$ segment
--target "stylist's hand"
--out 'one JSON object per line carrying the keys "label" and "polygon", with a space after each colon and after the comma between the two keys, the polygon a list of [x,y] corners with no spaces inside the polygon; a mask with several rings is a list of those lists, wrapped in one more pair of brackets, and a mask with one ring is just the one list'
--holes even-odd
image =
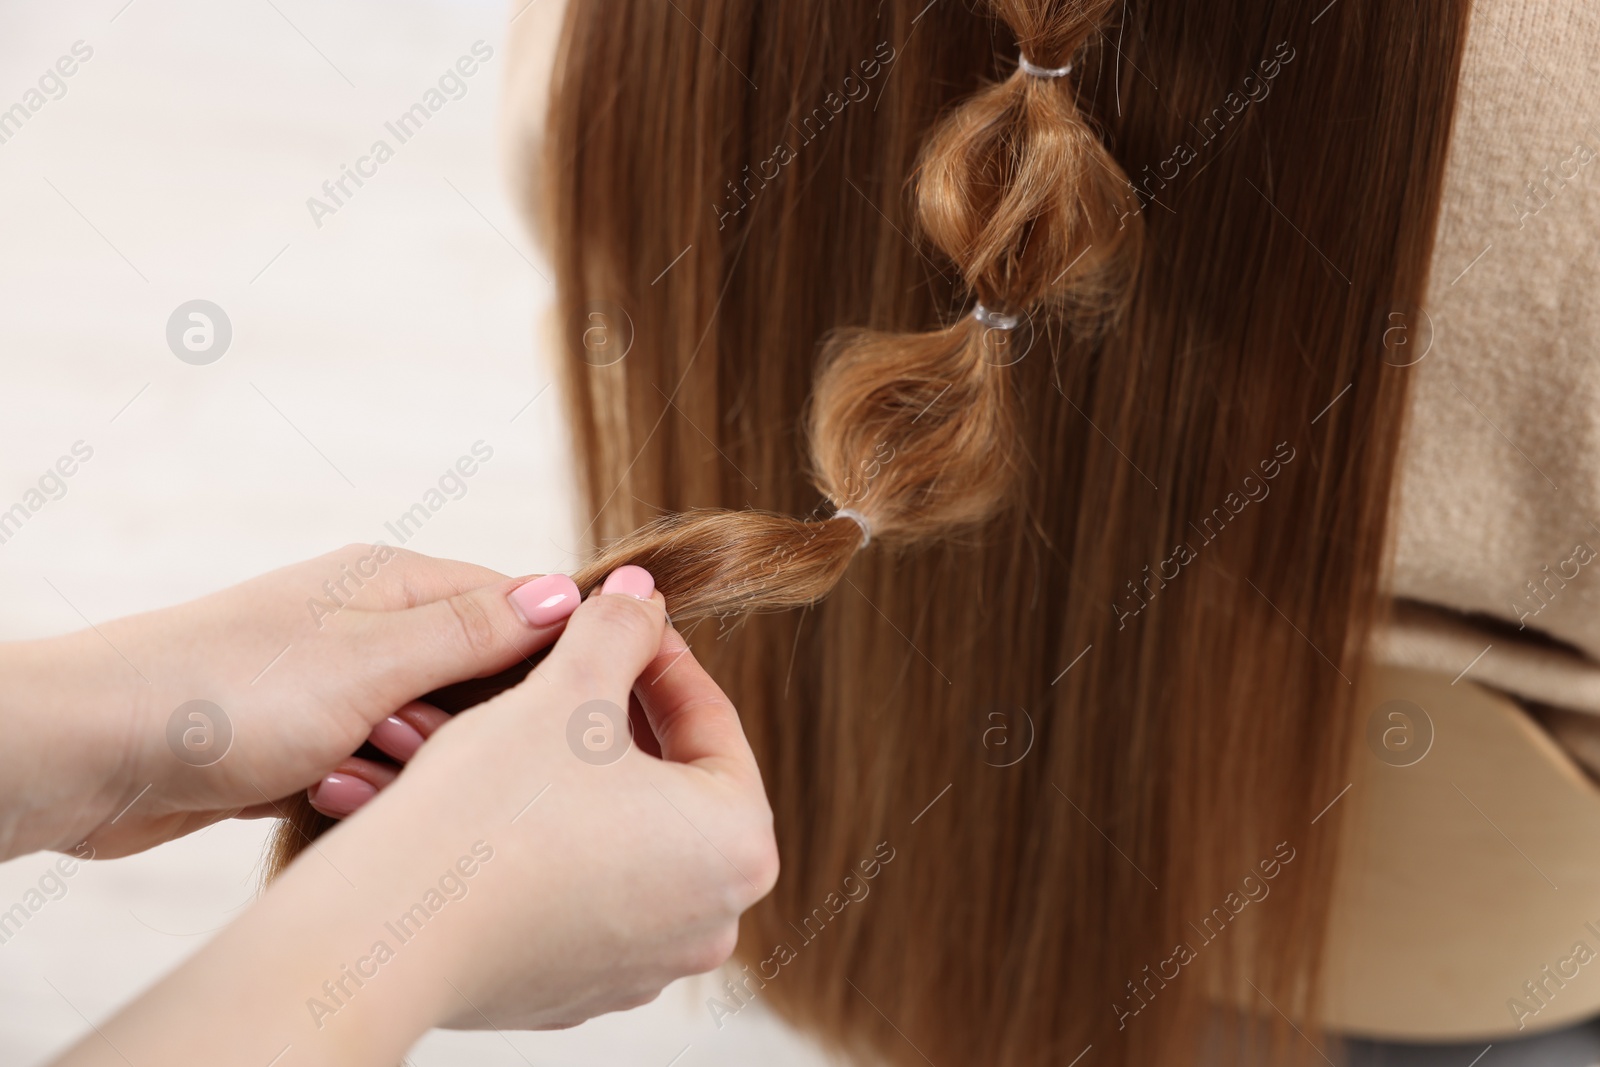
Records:
{"label": "stylist's hand", "polygon": [[[777,876],[777,854],[760,774],[732,705],[666,621],[663,602],[645,570],[625,566],[575,612],[549,657],[520,685],[439,729],[402,777],[353,819],[318,844],[327,862],[308,856],[290,874],[321,885],[320,895],[347,901],[372,920],[404,914],[450,871],[461,884],[460,899],[443,905],[425,931],[432,959],[414,965],[434,997],[431,1023],[476,1028],[560,1027],[651,1000],[669,981],[720,966],[736,944],[738,915],[769,891]],[[627,735],[630,696],[638,700],[660,759]],[[352,894],[328,866],[343,868],[361,890]]]}
{"label": "stylist's hand", "polygon": [[[518,581],[486,569],[383,546],[355,546],[274,572],[193,602],[111,622],[65,637],[0,647],[0,714],[9,738],[0,763],[0,858],[42,848],[70,849],[86,840],[99,857],[138,851],[227,817],[272,815],[279,800],[319,783],[368,738],[402,762],[445,716],[415,699],[444,684],[502,671],[553,640],[578,601],[578,590],[564,575]],[[347,782],[345,790],[361,798],[363,784]],[[328,802],[354,804],[330,793]]]}
{"label": "stylist's hand", "polygon": [[[83,1041],[61,1064],[186,1063],[259,1065],[281,1054],[296,1065],[393,1065],[429,1027],[440,1025],[505,1029],[559,1027],[647,1001],[679,976],[710,970],[724,961],[736,943],[738,916],[772,887],[778,859],[760,776],[734,710],[666,622],[663,603],[639,568],[623,568],[575,612],[555,648],[524,683],[442,726],[393,785],[303,853],[259,903],[158,986]],[[629,695],[637,698],[662,757],[626,742]]]}

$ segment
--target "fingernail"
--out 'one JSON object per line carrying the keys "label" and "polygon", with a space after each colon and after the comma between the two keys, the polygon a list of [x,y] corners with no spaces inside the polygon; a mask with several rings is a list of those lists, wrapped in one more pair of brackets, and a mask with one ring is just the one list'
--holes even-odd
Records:
{"label": "fingernail", "polygon": [[377,795],[376,788],[362,779],[351,775],[334,773],[324,778],[309,794],[313,805],[321,812],[336,817],[346,817]]}
{"label": "fingernail", "polygon": [[549,626],[568,617],[581,601],[581,593],[571,578],[563,574],[548,574],[521,585],[511,592],[508,598],[517,614],[529,625],[537,627]]}
{"label": "fingernail", "polygon": [[618,594],[630,596],[642,600],[649,600],[655,591],[655,585],[652,575],[642,567],[631,565],[625,565],[612,572],[605,581],[601,590],[602,595]]}
{"label": "fingernail", "polygon": [[370,742],[388,755],[401,762],[409,762],[425,741],[423,735],[412,726],[396,716],[389,716],[372,730],[369,736]]}

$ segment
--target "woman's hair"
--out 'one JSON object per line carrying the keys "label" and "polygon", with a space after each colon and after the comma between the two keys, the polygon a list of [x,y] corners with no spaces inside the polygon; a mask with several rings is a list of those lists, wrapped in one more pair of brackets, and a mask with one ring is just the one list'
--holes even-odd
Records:
{"label": "woman's hair", "polygon": [[[785,873],[743,928],[740,972],[706,1006],[721,1027],[751,1002],[767,1004],[834,1047],[900,1064],[1067,1064],[1092,1044],[1099,1065],[1233,1061],[1255,1023],[1220,1029],[1206,1008],[1215,998],[1243,1005],[1266,1026],[1277,1062],[1320,1055],[1284,1022],[1315,1036],[1319,954],[1334,865],[1363,644],[1382,607],[1379,586],[1407,378],[1383,360],[1382,331],[1424,299],[1468,0],[1189,0],[877,0],[581,0],[570,5],[540,154],[535,209],[554,261],[564,330],[563,373],[596,555],[576,578],[586,588],[624,561],[651,569],[672,613],[710,669],[739,707],[771,794]],[[279,839],[280,862],[321,824],[306,808]],[[440,695],[453,711],[509,680],[502,677]]]}

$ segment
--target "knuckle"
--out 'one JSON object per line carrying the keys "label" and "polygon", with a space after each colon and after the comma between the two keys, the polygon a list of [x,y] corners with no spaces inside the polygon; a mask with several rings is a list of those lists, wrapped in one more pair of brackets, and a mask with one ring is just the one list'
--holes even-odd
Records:
{"label": "knuckle", "polygon": [[714,931],[697,939],[688,947],[682,962],[683,974],[703,974],[720,968],[731,958],[738,942],[738,925],[730,922]]}
{"label": "knuckle", "polygon": [[318,558],[322,571],[336,573],[341,566],[348,568],[353,567],[357,561],[371,554],[375,550],[372,545],[366,542],[352,541]]}
{"label": "knuckle", "polygon": [[491,620],[482,606],[469,596],[459,595],[450,598],[446,601],[453,619],[458,640],[463,650],[472,657],[484,656],[497,648],[500,638]]}
{"label": "knuckle", "polygon": [[381,555],[385,565],[380,573],[385,577],[380,587],[397,608],[407,610],[425,603],[429,598],[426,594],[420,572],[428,558],[411,550],[400,548],[391,548]]}
{"label": "knuckle", "polygon": [[579,652],[558,645],[548,662],[551,674],[547,674],[573,695],[574,703],[597,697],[612,698],[620,693],[620,687],[612,678],[602,657]]}
{"label": "knuckle", "polygon": [[636,991],[626,999],[622,1005],[621,1010],[631,1010],[645,1006],[652,1003],[658,999],[662,991],[661,987],[652,986]]}
{"label": "knuckle", "polygon": [[737,887],[747,891],[740,912],[773,891],[780,872],[781,862],[769,815],[765,824],[745,832],[735,846],[740,869],[744,876]]}
{"label": "knuckle", "polygon": [[758,899],[766,897],[776,887],[781,871],[781,859],[775,838],[768,832],[751,880],[756,882],[759,894]]}
{"label": "knuckle", "polygon": [[[422,558],[416,553],[386,545],[381,542],[352,542],[320,558],[325,567],[324,575],[348,597],[353,593],[367,609],[411,608],[425,601],[407,574],[411,563]],[[393,565],[396,560],[402,561],[400,565]]]}
{"label": "knuckle", "polygon": [[659,641],[659,609],[652,603],[616,595],[594,597],[584,606],[592,623],[610,636],[613,642],[618,639],[637,644]]}

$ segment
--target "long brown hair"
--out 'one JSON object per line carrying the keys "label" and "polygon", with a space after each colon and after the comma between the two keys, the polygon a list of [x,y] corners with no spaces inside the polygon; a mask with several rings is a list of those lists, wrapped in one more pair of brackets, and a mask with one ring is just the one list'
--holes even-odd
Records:
{"label": "long brown hair", "polygon": [[1318,1055],[1278,1020],[1293,1017],[1314,1040],[1319,945],[1328,909],[1339,809],[1364,642],[1378,615],[1390,490],[1406,405],[1406,373],[1382,360],[1381,329],[1423,301],[1467,14],[1467,1],[1131,0],[878,0],[576,0],[568,10],[534,204],[556,267],[565,334],[564,376],[597,558],[577,578],[585,587],[625,560],[651,569],[676,621],[708,617],[691,641],[740,708],[771,793],[785,873],[743,928],[740,974],[707,1007],[719,1024],[762,1001],[835,1047],[901,1064],[1044,1063],[1182,1063],[1236,1052],[1254,1025],[1208,1032],[1208,1002],[1231,999],[1269,1023],[1277,1060]]}

